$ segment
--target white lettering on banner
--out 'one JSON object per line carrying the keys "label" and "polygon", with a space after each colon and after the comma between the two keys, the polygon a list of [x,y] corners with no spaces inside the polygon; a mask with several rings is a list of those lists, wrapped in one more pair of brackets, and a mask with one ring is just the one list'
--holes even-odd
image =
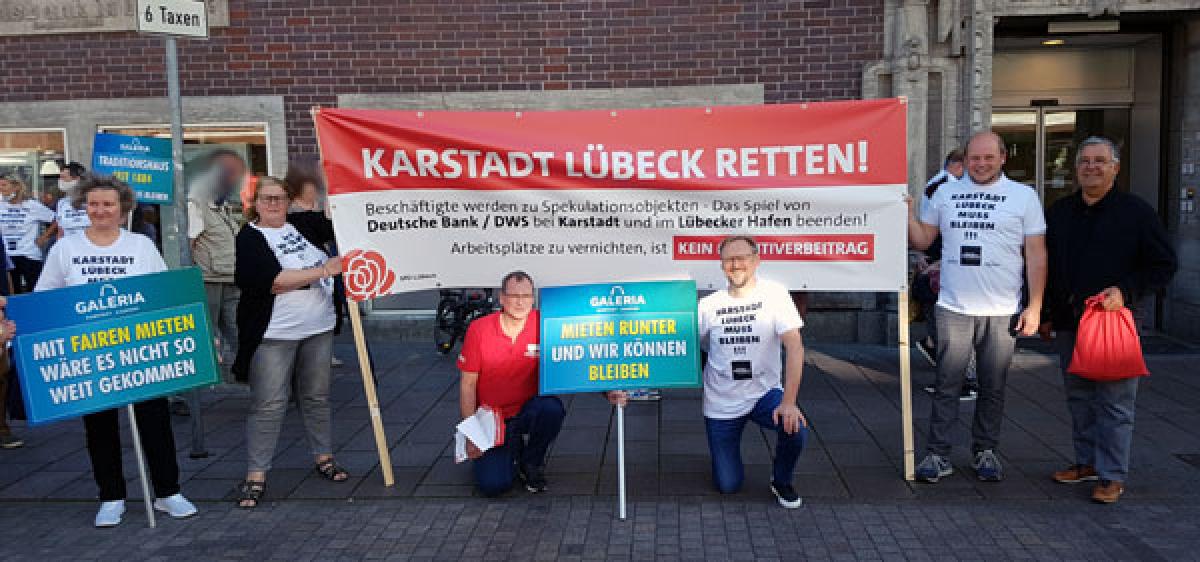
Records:
{"label": "white lettering on banner", "polygon": [[870,172],[867,140],[847,143],[718,148],[710,153],[701,148],[676,148],[660,150],[605,150],[604,144],[588,144],[585,151],[556,153],[548,151],[484,151],[461,148],[445,148],[440,150],[369,147],[360,148],[362,179],[401,177],[455,179],[550,177],[558,171],[550,164],[560,159],[563,164],[562,175],[568,178],[583,178],[617,180],[706,179],[705,169],[716,169],[716,177],[793,177],[835,174],[850,175]]}

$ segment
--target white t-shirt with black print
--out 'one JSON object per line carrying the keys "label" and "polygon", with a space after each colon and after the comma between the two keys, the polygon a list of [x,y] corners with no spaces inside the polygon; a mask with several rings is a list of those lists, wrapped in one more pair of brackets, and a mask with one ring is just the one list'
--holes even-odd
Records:
{"label": "white t-shirt with black print", "polygon": [[[333,278],[326,278],[313,283],[307,287],[285,292],[275,296],[271,318],[263,339],[298,340],[332,330],[336,321],[332,300]],[[251,224],[262,234],[284,270],[298,270],[322,266],[327,258],[325,253],[308,242],[292,224],[286,222],[283,227],[274,228]]]}
{"label": "white t-shirt with black print", "polygon": [[802,328],[803,322],[786,288],[777,283],[759,279],[748,295],[736,299],[725,289],[702,298],[698,306],[698,319],[702,349],[707,351],[707,360],[704,369],[703,416],[715,419],[731,419],[749,414],[759,399],[770,390],[782,387],[781,335],[791,330]]}
{"label": "white t-shirt with black print", "polygon": [[81,233],[85,229],[90,226],[90,220],[87,215],[86,209],[76,209],[71,203],[72,197],[68,195],[60,199],[57,204],[56,214],[56,218],[59,228],[62,230],[64,238],[71,235]]}
{"label": "white t-shirt with black print", "polygon": [[961,180],[944,183],[934,195],[930,204],[921,210],[921,222],[939,227],[943,242],[940,289],[937,305],[956,313],[974,316],[995,316],[1012,315],[1019,311],[1025,261],[1023,254],[1025,237],[1046,234],[1046,225],[1043,210],[1036,190],[1002,176],[991,185],[979,186],[965,175]]}
{"label": "white t-shirt with black print", "polygon": [[166,265],[153,242],[144,235],[121,230],[117,241],[107,246],[97,246],[83,233],[67,236],[54,245],[47,256],[43,270],[34,290],[39,291],[96,282],[100,282],[137,275],[166,271]]}
{"label": "white t-shirt with black print", "polygon": [[14,204],[6,201],[0,201],[0,226],[6,245],[6,250],[9,256],[19,256],[39,260],[43,258],[42,250],[35,244],[41,224],[47,224],[55,220],[56,216],[54,212],[36,200],[27,199],[19,203]]}

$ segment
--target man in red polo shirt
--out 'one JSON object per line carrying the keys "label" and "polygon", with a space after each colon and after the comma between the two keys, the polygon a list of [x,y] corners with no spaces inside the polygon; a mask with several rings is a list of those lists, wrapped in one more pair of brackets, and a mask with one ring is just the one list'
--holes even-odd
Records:
{"label": "man in red polo shirt", "polygon": [[[515,467],[527,490],[535,494],[546,489],[544,468],[547,451],[561,428],[566,413],[562,401],[556,396],[538,396],[539,316],[534,307],[534,285],[530,275],[515,270],[504,277],[500,286],[500,311],[476,320],[469,326],[458,360],[458,366],[462,373],[460,384],[460,412],[463,418],[473,415],[481,405],[487,405],[500,412],[506,420],[505,444],[481,453],[473,443],[467,442],[468,455],[472,458],[476,483],[482,494],[491,497],[504,493],[512,486]],[[622,391],[606,393],[612,404],[624,404],[627,395]]]}

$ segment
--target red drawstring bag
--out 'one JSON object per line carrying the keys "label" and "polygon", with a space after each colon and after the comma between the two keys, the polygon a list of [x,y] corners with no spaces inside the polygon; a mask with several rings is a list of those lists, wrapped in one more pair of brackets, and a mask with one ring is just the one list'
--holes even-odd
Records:
{"label": "red drawstring bag", "polygon": [[1077,332],[1073,356],[1067,372],[1095,381],[1112,381],[1149,375],[1144,359],[1135,323],[1130,310],[1124,307],[1114,311],[1106,311],[1102,306],[1103,295],[1089,297],[1085,302],[1085,307]]}

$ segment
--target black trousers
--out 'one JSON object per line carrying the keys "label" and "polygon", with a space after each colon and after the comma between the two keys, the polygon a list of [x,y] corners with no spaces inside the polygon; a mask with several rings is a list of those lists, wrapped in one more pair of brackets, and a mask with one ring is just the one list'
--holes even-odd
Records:
{"label": "black trousers", "polygon": [[[155,498],[164,498],[179,493],[179,472],[167,398],[158,398],[134,404],[138,427]],[[126,499],[126,483],[123,471],[120,432],[117,409],[111,409],[83,416],[88,450],[92,466],[94,478],[99,488],[99,500],[104,501]]]}
{"label": "black trousers", "polygon": [[12,256],[11,259],[13,263],[12,277],[14,285],[13,290],[13,294],[19,294],[32,292],[40,276],[43,266],[42,261],[22,256]]}

